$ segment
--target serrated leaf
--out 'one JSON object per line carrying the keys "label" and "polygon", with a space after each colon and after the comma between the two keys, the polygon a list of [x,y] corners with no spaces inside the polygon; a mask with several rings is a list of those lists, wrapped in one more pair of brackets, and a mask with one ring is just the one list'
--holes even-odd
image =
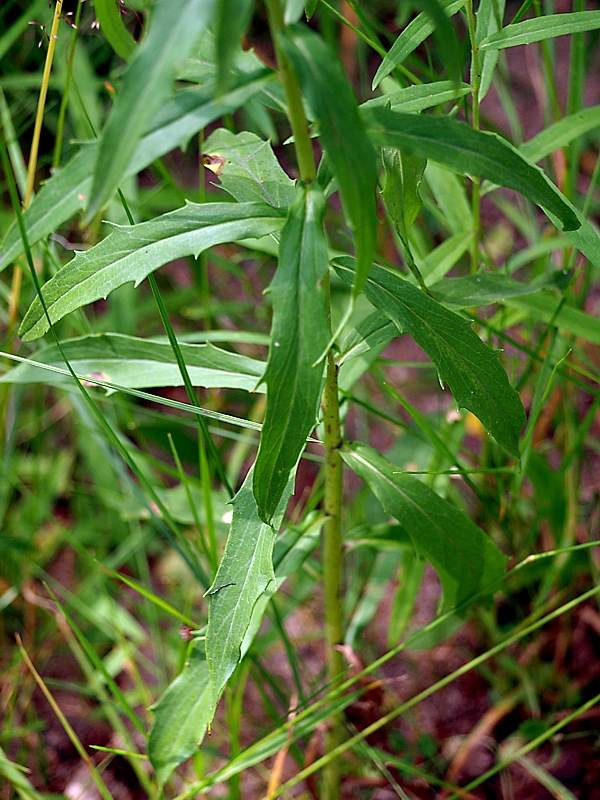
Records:
{"label": "serrated leaf", "polygon": [[449,118],[402,114],[383,108],[372,108],[363,110],[363,117],[367,123],[372,140],[383,147],[394,147],[438,162],[462,174],[488,179],[494,183],[516,190],[546,210],[555,214],[561,221],[565,231],[579,229],[580,223],[576,214],[559,191],[547,177],[543,171],[523,158],[517,149],[496,134],[487,132],[476,131],[466,124]]}
{"label": "serrated leaf", "polygon": [[421,481],[407,474],[399,474],[399,468],[365,445],[353,444],[343,448],[341,455],[350,468],[368,484],[386,512],[398,520],[409,535],[416,552],[434,566],[440,578],[444,596],[444,607],[451,608],[467,601],[476,593],[496,590],[498,582],[504,574],[507,560],[481,529],[476,526],[467,515],[443,499]]}
{"label": "serrated leaf", "polygon": [[580,11],[580,12],[545,15],[534,19],[530,19],[510,25],[484,39],[480,44],[480,49],[484,51],[489,50],[502,49],[514,46],[529,44],[568,34],[588,32],[600,28],[600,11]]}
{"label": "serrated leaf", "polygon": [[304,26],[294,25],[289,28],[282,42],[287,57],[290,61],[305,97],[319,126],[320,140],[337,183],[346,216],[354,233],[357,263],[353,296],[360,294],[374,254],[377,222],[375,191],[377,176],[375,153],[367,137],[358,111],[355,97],[338,60],[320,37]]}
{"label": "serrated leaf", "polygon": [[363,103],[359,106],[359,110],[381,106],[406,113],[414,113],[449,102],[454,102],[472,92],[471,86],[465,83],[456,83],[452,81],[437,81],[430,83],[408,86],[397,91],[374,98]]}
{"label": "serrated leaf", "polygon": [[148,34],[140,46],[126,71],[118,97],[102,135],[86,219],[91,219],[104,207],[123,179],[126,169],[149,123],[164,104],[175,78],[178,66],[183,60],[212,17],[215,0],[159,0],[153,8]]}
{"label": "serrated leaf", "polygon": [[[409,333],[435,364],[441,384],[447,383],[458,406],[471,411],[502,446],[516,458],[519,454],[519,434],[525,422],[525,413],[518,394],[511,386],[504,370],[500,364],[497,352],[492,350],[474,333],[468,321],[447,309],[435,300],[388,270],[373,265],[364,292],[371,303],[386,314],[403,332]],[[352,279],[352,259],[342,257],[334,262],[335,271],[349,284]]]}
{"label": "serrated leaf", "polygon": [[[262,69],[247,75],[241,74],[228,94],[215,98],[214,84],[181,91],[168,101],[152,121],[151,127],[141,141],[131,160],[125,167],[124,178],[135,175],[158,158],[177,147],[185,147],[190,138],[209,123],[234,111],[266,86],[274,78],[269,70]],[[84,144],[81,151],[44,184],[23,214],[30,247],[46,237],[84,208],[89,197],[99,147],[98,143]],[[8,230],[0,248],[0,271],[18,258],[24,250],[18,226],[15,221]]]}
{"label": "serrated leaf", "polygon": [[251,132],[243,132],[236,134],[221,128],[213,132],[205,142],[203,158],[204,166],[213,171],[220,181],[220,186],[239,202],[260,200],[278,208],[289,206],[296,199],[295,183],[285,172],[279,163],[269,142],[264,141]]}
{"label": "serrated leaf", "polygon": [[[61,349],[77,375],[97,378],[129,388],[144,388],[183,385],[183,379],[170,344],[111,333],[74,338],[61,342]],[[254,391],[264,371],[265,364],[254,359],[217,348],[209,343],[197,345],[181,343],[179,345],[193,386],[208,388],[233,388]],[[22,363],[0,377],[0,382],[15,384],[40,383],[56,385],[72,384],[72,376],[48,371],[27,363]],[[51,345],[32,355],[32,360],[42,364],[64,368],[64,358],[56,345]]]}
{"label": "serrated leaf", "polygon": [[[384,58],[373,79],[372,86],[373,91],[378,86],[380,82],[398,66],[434,31],[435,25],[428,13],[422,12],[404,28]],[[465,5],[466,0],[440,0],[439,5],[449,18]]]}
{"label": "serrated leaf", "polygon": [[169,686],[153,709],[155,718],[148,741],[147,751],[160,787],[164,785],[176,768],[196,752],[210,722],[210,677],[204,650],[204,640],[194,639],[190,644],[189,654],[183,670]]}
{"label": "serrated leaf", "polygon": [[286,507],[293,490],[294,476],[290,474],[273,515],[272,525],[264,523],[260,517],[253,491],[253,470],[251,470],[233,501],[233,515],[231,528],[222,560],[212,585],[207,594],[210,598],[209,619],[206,637],[206,651],[210,677],[210,719],[212,719],[217,704],[227,682],[240,662],[245,638],[250,626],[255,606],[271,584],[274,589],[275,577],[273,562],[273,549],[277,532],[281,524]]}
{"label": "serrated leaf", "polygon": [[271,286],[273,317],[269,357],[264,379],[267,386],[266,410],[254,474],[254,491],[261,519],[270,521],[310,433],[316,423],[323,373],[323,363],[315,364],[326,347],[329,337],[326,292],[320,284],[328,269],[328,254],[323,222],[326,204],[320,188],[314,184],[306,187],[300,183],[296,200],[292,205],[281,233],[278,268]]}
{"label": "serrated leaf", "polygon": [[399,150],[392,148],[382,148],[382,155],[385,172],[385,180],[383,189],[381,193],[387,210],[403,243],[408,244],[408,233],[419,213],[422,206],[419,190],[426,164],[426,159],[413,155],[403,153]]}
{"label": "serrated leaf", "polygon": [[[279,229],[283,223],[282,213],[262,203],[230,204],[188,204],[184,207],[135,226],[114,226],[114,231],[99,244],[87,251],[77,253],[74,259],[67,264],[43,287],[42,292],[51,321],[55,322],[74,310],[102,298],[123,284],[132,282],[137,286],[150,272],[175,259],[198,254],[209,247],[246,238],[258,238]],[[36,297],[25,317],[19,332],[24,341],[31,341],[43,335],[49,327],[40,299]]]}
{"label": "serrated leaf", "polygon": [[94,12],[102,33],[116,54],[127,61],[135,50],[137,45],[135,41],[125,26],[122,19],[120,7],[112,0],[94,0]]}

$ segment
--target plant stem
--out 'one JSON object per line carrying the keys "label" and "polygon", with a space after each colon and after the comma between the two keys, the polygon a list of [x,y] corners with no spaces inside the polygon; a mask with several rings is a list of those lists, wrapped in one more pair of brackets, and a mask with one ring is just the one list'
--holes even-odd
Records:
{"label": "plant stem", "polygon": [[[342,655],[337,648],[343,639],[341,594],[342,530],[341,526],[343,463],[340,455],[341,433],[338,392],[338,370],[333,351],[329,350],[327,356],[326,379],[322,400],[325,437],[325,499],[324,504],[327,520],[324,526],[322,549],[324,606],[326,635],[325,642],[329,685],[331,689],[339,684],[343,677],[344,664]],[[288,116],[294,138],[300,180],[307,184],[316,179],[316,166],[300,88],[281,47],[280,34],[284,27],[283,11],[279,0],[266,0],[271,33],[284,90],[288,109]],[[323,771],[322,800],[338,800],[341,796],[341,759],[337,757],[328,762]],[[342,717],[338,714],[330,719],[330,726],[325,745],[326,754],[336,749],[345,738]]]}
{"label": "plant stem", "polygon": [[[328,678],[330,688],[336,688],[343,678],[344,662],[338,647],[343,640],[341,592],[342,584],[342,533],[341,516],[343,492],[343,464],[340,453],[342,440],[339,410],[338,387],[338,368],[331,350],[327,354],[326,378],[322,401],[326,463],[324,507],[327,517],[323,530],[323,584]],[[340,796],[341,763],[339,757],[328,763],[323,775],[323,797],[327,800],[337,800]],[[330,718],[330,725],[326,740],[326,754],[334,751],[344,739],[344,730],[341,715]]]}
{"label": "plant stem", "polygon": [[265,0],[268,12],[270,28],[280,74],[286,99],[288,117],[292,131],[297,159],[300,178],[304,183],[310,183],[316,179],[316,169],[311,140],[308,131],[308,124],[304,110],[300,88],[279,41],[279,35],[284,27],[283,11],[279,0]]}
{"label": "plant stem", "polygon": [[[474,130],[479,130],[480,126],[479,94],[480,90],[481,73],[480,56],[477,42],[473,0],[468,0],[466,6],[469,37],[472,54],[471,76],[472,92],[472,125]],[[474,234],[471,250],[471,273],[477,272],[479,264],[479,249],[481,232],[480,213],[480,178],[473,178],[472,185],[472,211]]]}

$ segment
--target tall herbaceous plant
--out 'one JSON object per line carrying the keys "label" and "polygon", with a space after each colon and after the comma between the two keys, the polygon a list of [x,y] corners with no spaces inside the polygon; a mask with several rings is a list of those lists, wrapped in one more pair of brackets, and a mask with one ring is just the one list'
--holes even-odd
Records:
{"label": "tall herbaceous plant", "polygon": [[[274,798],[317,771],[320,797],[335,800],[366,736],[391,722],[404,708],[388,709],[365,733],[348,727],[343,711],[370,684],[349,671],[348,648],[359,644],[361,624],[348,608],[357,574],[344,576],[352,496],[343,484],[370,489],[361,530],[362,545],[385,555],[388,579],[401,559],[406,567],[386,659],[405,647],[405,632],[427,561],[438,572],[442,601],[429,633],[439,641],[482,603],[487,608],[503,585],[509,557],[528,554],[498,533],[509,524],[534,452],[534,427],[567,350],[553,349],[556,330],[598,342],[598,325],[580,309],[569,315],[569,286],[584,266],[600,267],[600,239],[571,175],[578,142],[599,128],[600,105],[581,110],[574,68],[567,109],[555,105],[540,134],[524,142],[515,126],[512,141],[486,118],[484,100],[518,44],[539,48],[550,58],[555,37],[569,35],[579,44],[600,27],[600,13],[576,2],[573,13],[543,13],[539,3],[525,3],[515,17],[502,0],[425,0],[408,12],[398,3],[383,4],[398,21],[393,37],[377,20],[377,4],[283,0],[164,0],[137,4],[126,25],[115,0],[95,0],[95,34],[113,49],[115,67],[94,97],[84,83],[85,37],[59,4],[41,44],[49,48],[44,86],[57,74],[67,114],[58,113],[53,173],[32,193],[36,154],[28,154],[29,184],[5,113],[2,157],[15,214],[1,246],[0,267],[24,274],[11,284],[4,390],[41,382],[66,390],[91,431],[116,455],[160,540],[180,553],[204,596],[201,609],[171,610],[185,620],[185,657],[171,684],[153,688],[158,699],[143,722],[155,796],[177,785],[187,798],[235,776],[324,727],[326,735],[316,758],[268,795]],[[201,761],[222,695],[238,685],[277,593],[310,563],[314,594],[322,598],[325,667],[319,695],[290,698],[290,718],[214,772],[204,774]],[[184,466],[173,441],[171,478],[188,510],[184,524],[153,473],[153,457],[109,405],[126,395],[135,403],[158,403],[196,448]],[[376,375],[399,338],[414,340],[437,375],[439,392],[452,393],[455,415],[428,417],[393,380],[365,395],[365,376]],[[517,240],[510,254],[551,241],[561,269],[519,273],[499,263],[481,211],[485,208],[507,215]],[[526,315],[549,326],[548,350],[522,351],[502,339]],[[245,319],[258,322],[254,331],[231,326],[238,282],[265,281]],[[177,286],[162,279],[160,270],[183,259],[193,266],[194,284],[177,303]],[[172,152],[196,149],[200,177],[180,179]],[[415,449],[373,447],[372,426],[382,425]],[[73,256],[56,233],[70,223],[82,243]],[[146,177],[163,187],[159,203],[139,201]],[[183,788],[174,778],[193,755],[197,779]],[[544,379],[530,390],[525,372],[542,361]],[[236,390],[232,407],[203,401]],[[151,388],[184,387],[185,394],[152,394]],[[139,322],[148,309],[164,330]],[[214,509],[224,507],[229,531],[225,534]],[[201,306],[190,326],[185,306]],[[463,493],[447,476],[462,476]],[[468,515],[483,500],[487,512]],[[303,493],[294,494],[299,471]]]}

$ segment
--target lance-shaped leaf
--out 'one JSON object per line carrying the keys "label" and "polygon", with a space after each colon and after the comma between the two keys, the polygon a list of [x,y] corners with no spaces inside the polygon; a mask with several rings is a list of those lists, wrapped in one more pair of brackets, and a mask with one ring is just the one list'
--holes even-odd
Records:
{"label": "lance-shaped leaf", "polygon": [[[56,345],[46,347],[31,356],[32,361],[64,369],[63,353],[78,376],[99,379],[130,388],[144,388],[183,385],[183,379],[170,344],[112,333],[74,338],[61,342],[61,352]],[[218,348],[209,343],[199,345],[180,343],[180,347],[193,386],[208,388],[234,388],[253,392],[264,371],[265,364],[257,360]],[[61,385],[72,385],[72,376],[45,370],[32,364],[23,363],[0,376],[0,383],[39,383]]]}
{"label": "lance-shaped leaf", "polygon": [[207,661],[204,653],[205,643],[200,639],[195,639],[191,642],[188,658],[182,672],[169,686],[153,709],[156,718],[148,740],[148,756],[153,767],[160,786],[164,785],[176,768],[195,753],[206,732],[210,720],[207,711],[210,706],[210,680]]}
{"label": "lance-shaped leaf", "polygon": [[542,170],[527,161],[518,150],[496,134],[474,130],[466,124],[449,118],[435,117],[397,113],[384,108],[364,108],[362,113],[372,139],[376,144],[386,147],[395,147],[442,164],[461,174],[488,179],[496,184],[516,190],[546,210],[555,214],[561,221],[565,230],[575,230],[581,226],[576,214]]}
{"label": "lance-shaped leaf", "polygon": [[[514,456],[519,456],[518,438],[525,421],[525,413],[518,394],[511,386],[507,376],[499,361],[498,353],[485,345],[472,329],[468,321],[452,312],[421,290],[416,288],[395,274],[380,267],[373,266],[365,288],[365,294],[372,304],[383,312],[398,326],[399,330],[410,335],[428,355],[436,367],[441,385],[448,383],[458,407],[466,408],[478,417],[494,438]],[[352,259],[342,258],[333,263],[336,271],[348,284],[352,282]]]}
{"label": "lance-shaped leaf", "polygon": [[126,71],[116,104],[111,113],[102,135],[87,216],[90,220],[103,208],[119,185],[142,136],[152,119],[164,104],[176,76],[177,68],[208,24],[213,14],[215,0],[158,0],[153,9],[148,33]]}
{"label": "lance-shaped leaf", "polygon": [[304,26],[294,25],[282,41],[284,48],[319,127],[320,140],[337,183],[345,212],[354,233],[357,263],[353,296],[360,293],[373,258],[377,222],[375,192],[377,177],[375,153],[365,133],[352,90],[338,61],[322,39]]}
{"label": "lance-shaped leaf", "polygon": [[[427,12],[422,12],[404,28],[383,60],[374,77],[372,84],[374,90],[381,81],[406,59],[435,29],[435,23]],[[439,6],[449,18],[465,5],[466,0],[440,0]]]}
{"label": "lance-shaped leaf", "polygon": [[286,507],[293,490],[293,476],[289,475],[271,524],[264,523],[260,518],[252,487],[253,473],[251,469],[233,502],[233,516],[229,535],[223,557],[213,583],[207,594],[210,598],[208,627],[206,637],[206,649],[211,685],[209,721],[213,718],[216,706],[227,682],[241,659],[246,635],[257,603],[269,587],[275,589],[275,574],[273,564],[273,549],[277,532],[281,524]]}
{"label": "lance-shaped leaf", "polygon": [[480,43],[480,48],[484,50],[501,49],[545,40],[559,36],[576,33],[582,33],[600,28],[600,11],[583,11],[571,13],[551,14],[510,25],[489,36]]}
{"label": "lance-shaped leaf", "polygon": [[[240,73],[229,93],[215,98],[214,83],[181,91],[168,101],[153,119],[149,128],[129,162],[125,165],[124,178],[137,174],[158,158],[177,147],[185,147],[191,137],[214,120],[233,112],[274,79],[270,70],[261,69],[250,74]],[[81,151],[43,185],[24,214],[24,221],[30,246],[49,235],[84,208],[89,198],[99,146],[97,142],[83,145]],[[0,271],[20,256],[24,249],[18,226],[15,221],[8,230],[0,248]]]}
{"label": "lance-shaped leaf", "polygon": [[443,499],[417,478],[404,473],[374,450],[361,443],[344,447],[341,454],[344,460],[352,470],[368,484],[386,512],[395,518],[408,533],[417,554],[432,564],[438,573],[443,589],[445,608],[454,607],[469,600],[476,593],[496,590],[505,570],[507,560],[482,530],[475,525],[467,515]]}
{"label": "lance-shaped leaf", "polygon": [[325,201],[321,189],[314,184],[309,186],[299,185],[297,199],[290,208],[287,220],[281,233],[278,268],[271,286],[273,316],[269,357],[264,379],[267,386],[266,410],[254,473],[254,490],[260,517],[266,522],[270,521],[311,431],[315,427],[322,383],[323,363],[315,364],[325,349],[329,336],[326,293],[321,284],[328,267],[327,244],[323,227]]}
{"label": "lance-shaped leaf", "polygon": [[[151,272],[174,259],[198,254],[209,247],[246,238],[258,238],[279,229],[284,221],[281,211],[260,203],[234,204],[188,204],[183,207],[147,222],[132,226],[115,226],[115,230],[99,244],[87,251],[80,252],[43,287],[42,292],[51,321],[56,322],[71,311],[102,298],[123,284],[133,281],[136,286]],[[21,326],[20,334],[25,342],[41,337],[48,329],[48,321],[39,298],[35,298]]]}
{"label": "lance-shaped leaf", "polygon": [[279,163],[269,142],[264,141],[254,134],[246,131],[234,134],[225,129],[218,129],[211,134],[204,144],[203,164],[218,177],[222,188],[230,194],[240,203],[258,199],[278,208],[287,207],[295,200],[295,182],[288,176]]}
{"label": "lance-shaped leaf", "polygon": [[[476,40],[478,44],[485,38],[494,34],[501,28],[505,9],[506,0],[481,0],[477,9]],[[498,51],[480,51],[479,60],[480,79],[479,88],[479,99],[482,100],[486,95],[490,87],[499,56]],[[475,83],[474,65],[472,59],[471,68],[471,81]]]}
{"label": "lance-shaped leaf", "polygon": [[361,104],[358,109],[383,106],[406,113],[418,112],[444,103],[455,102],[472,92],[471,86],[462,82],[457,84],[453,81],[437,81],[435,82],[409,86],[385,95],[378,96]]}

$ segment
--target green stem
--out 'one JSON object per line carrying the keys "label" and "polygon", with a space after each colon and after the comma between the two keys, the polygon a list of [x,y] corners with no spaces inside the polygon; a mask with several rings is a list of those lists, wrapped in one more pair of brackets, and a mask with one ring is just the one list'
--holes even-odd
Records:
{"label": "green stem", "polygon": [[266,0],[271,33],[274,46],[281,79],[286,97],[288,117],[292,131],[297,159],[300,178],[304,183],[310,183],[316,179],[316,170],[315,161],[300,89],[299,85],[280,44],[280,34],[284,27],[283,11],[279,0]]}
{"label": "green stem", "polygon": [[[478,131],[480,127],[480,119],[479,98],[481,75],[480,55],[476,37],[476,27],[473,6],[473,0],[468,0],[466,6],[469,37],[472,54],[472,72],[471,76],[472,90],[472,125],[474,130]],[[479,264],[479,250],[481,233],[480,212],[480,182],[479,178],[474,178],[472,185],[472,210],[474,234],[471,250],[471,273],[477,272]]]}
{"label": "green stem", "polygon": [[[344,663],[342,655],[337,648],[343,641],[341,593],[342,531],[341,525],[343,464],[340,454],[341,436],[338,391],[338,370],[333,351],[329,350],[327,357],[326,380],[322,398],[322,404],[325,435],[325,499],[324,504],[327,520],[324,526],[322,551],[325,628],[325,643],[329,684],[331,688],[338,685],[343,678]],[[265,0],[268,11],[270,28],[286,99],[289,120],[294,140],[300,180],[308,184],[316,179],[316,165],[300,88],[280,43],[280,35],[284,27],[283,11],[279,0]],[[341,800],[341,761],[339,756],[328,761],[323,770],[322,800]],[[326,752],[333,752],[344,740],[343,718],[339,714],[330,718],[330,727],[326,740]]]}
{"label": "green stem", "polygon": [[[328,680],[330,688],[338,686],[343,678],[344,662],[338,647],[343,641],[342,605],[341,601],[342,583],[342,557],[343,553],[341,516],[343,493],[343,464],[340,453],[342,441],[338,393],[338,368],[331,349],[327,356],[326,378],[322,401],[326,465],[325,494],[324,506],[327,517],[323,530],[323,584]],[[329,763],[324,771],[323,797],[327,800],[335,800],[340,797],[340,759],[336,758]],[[333,752],[344,739],[343,719],[338,715],[330,720],[330,727],[326,739],[326,753]]]}

